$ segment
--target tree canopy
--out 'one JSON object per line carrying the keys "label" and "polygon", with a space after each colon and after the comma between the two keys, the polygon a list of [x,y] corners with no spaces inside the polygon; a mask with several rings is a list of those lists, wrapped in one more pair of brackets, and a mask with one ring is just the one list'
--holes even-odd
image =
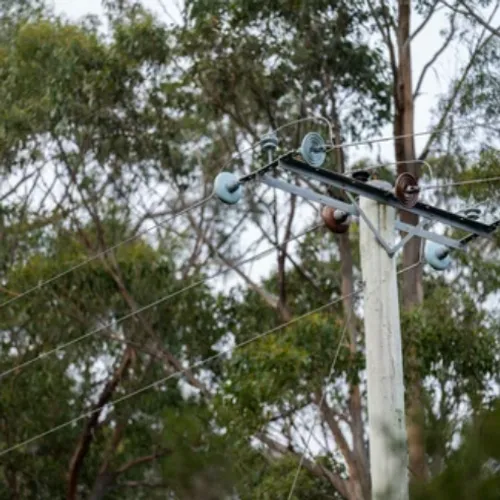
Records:
{"label": "tree canopy", "polygon": [[[318,131],[335,147],[325,166],[345,173],[364,166],[391,180],[401,170],[413,171],[428,188],[420,196],[451,211],[478,203],[488,221],[498,216],[495,183],[459,184],[499,174],[495,119],[499,95],[495,77],[497,36],[456,1],[448,11],[449,32],[443,34],[443,50],[455,41],[469,45],[471,56],[440,101],[432,120],[436,127],[420,153],[413,143],[413,111],[417,98],[408,49],[442,2],[416,2],[422,25],[411,26],[407,2],[309,1],[186,1],[182,24],[167,24],[137,2],[104,1],[108,27],[91,16],[76,22],[55,14],[43,2],[0,0],[0,170],[4,178],[0,195],[0,478],[0,498],[183,499],[288,499],[365,499],[371,498],[366,402],[365,354],[358,224],[354,220],[347,234],[335,235],[319,225],[318,207],[255,185],[246,188],[241,203],[229,208],[210,196],[215,175],[223,169],[246,174],[266,163],[257,141],[270,129],[277,129],[280,153],[297,148],[306,131]],[[500,234],[477,242],[456,255],[451,270],[440,274],[422,264],[418,239],[398,257],[412,492],[412,498],[498,498],[498,413]],[[344,143],[378,136],[385,126],[412,138],[394,140],[394,161],[370,156],[357,163]],[[487,143],[449,125],[452,116],[477,124]],[[476,13],[485,2],[469,2]],[[429,66],[440,57],[439,47]]]}

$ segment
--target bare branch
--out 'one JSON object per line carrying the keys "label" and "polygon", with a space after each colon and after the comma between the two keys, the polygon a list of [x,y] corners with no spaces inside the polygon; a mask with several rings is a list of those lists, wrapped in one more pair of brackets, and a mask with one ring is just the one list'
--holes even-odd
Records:
{"label": "bare branch", "polygon": [[132,349],[128,347],[125,351],[122,361],[112,377],[106,385],[93,408],[93,410],[85,425],[77,446],[70,461],[68,477],[68,492],[67,496],[68,500],[72,500],[76,499],[78,479],[79,472],[94,436],[94,432],[98,425],[98,421],[103,408],[109,401],[118,385],[126,374],[133,358],[133,353]]}
{"label": "bare branch", "polygon": [[[330,407],[322,396],[321,391],[316,391],[314,396],[313,401],[319,408],[327,424],[331,431],[340,450],[350,469],[355,466],[352,452],[336,418],[334,411]],[[321,400],[321,408],[319,406]]]}
{"label": "bare branch", "polygon": [[462,76],[456,84],[439,120],[438,124],[435,128],[434,132],[430,135],[424,148],[418,159],[420,161],[424,161],[427,157],[433,144],[444,125],[449,115],[452,110],[460,91],[465,83],[470,71],[473,67],[477,57],[488,43],[490,42],[494,35],[490,34],[486,39],[476,45],[476,47],[472,54],[470,59],[463,72]]}
{"label": "bare branch", "polygon": [[500,28],[491,26],[491,18],[487,21],[482,18],[469,4],[466,0],[458,0],[457,3],[466,10],[462,10],[444,0],[440,0],[443,5],[444,5],[456,13],[459,13],[467,17],[471,17],[484,28],[488,31],[493,35],[500,37]]}
{"label": "bare branch", "polygon": [[414,100],[419,94],[428,70],[435,64],[438,59],[444,52],[448,48],[450,44],[453,40],[455,36],[456,31],[455,20],[456,14],[453,14],[450,23],[450,31],[448,35],[439,49],[435,53],[432,57],[424,66],[418,79],[413,95]]}
{"label": "bare branch", "polygon": [[338,475],[333,473],[327,469],[325,467],[310,460],[286,446],[274,440],[264,433],[259,433],[256,437],[271,450],[281,455],[294,455],[298,461],[302,460],[303,467],[316,477],[322,478],[326,478],[342,497],[347,500],[349,498],[348,494],[347,481]]}
{"label": "bare branch", "polygon": [[392,40],[390,28],[391,24],[394,25],[394,21],[388,13],[385,5],[381,1],[381,13],[384,20],[384,25],[380,21],[379,16],[373,4],[373,0],[368,0],[367,3],[381,36],[389,51],[390,63],[394,81],[396,81],[398,64],[397,61],[395,48]]}
{"label": "bare branch", "polygon": [[411,35],[409,39],[409,43],[411,43],[420,33],[427,25],[430,20],[431,20],[433,16],[436,11],[437,6],[440,0],[434,0],[434,2],[430,7],[428,12],[424,19]]}
{"label": "bare branch", "polygon": [[201,231],[198,225],[191,214],[188,211],[187,216],[192,225],[193,229],[198,233],[202,235],[203,240],[211,252],[215,254],[218,259],[225,265],[230,268],[244,280],[250,288],[254,291],[273,309],[279,312],[283,320],[284,321],[288,321],[292,318],[290,312],[283,308],[280,308],[279,300],[271,294],[266,291],[256,283],[246,274],[239,268],[237,264],[233,262],[222,254]]}
{"label": "bare branch", "polygon": [[[138,314],[139,308],[135,301],[126,288],[120,273],[119,266],[113,254],[111,253],[106,256],[111,264],[109,266],[104,258],[103,262],[111,276],[114,280],[125,301],[131,310],[142,326],[152,339],[156,337],[155,333],[149,322],[145,320],[142,314]],[[206,386],[199,380],[195,377],[192,371],[184,367],[180,361],[168,350],[162,348],[162,352],[165,359],[177,372],[183,373],[189,383],[194,387],[200,390],[205,396],[209,396],[210,394]]]}

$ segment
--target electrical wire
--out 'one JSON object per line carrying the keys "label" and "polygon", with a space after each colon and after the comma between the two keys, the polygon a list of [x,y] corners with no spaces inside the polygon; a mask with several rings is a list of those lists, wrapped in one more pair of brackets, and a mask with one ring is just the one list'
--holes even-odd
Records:
{"label": "electrical wire", "polygon": [[[320,312],[338,303],[347,298],[360,294],[364,288],[364,284],[351,293],[344,295],[293,319],[283,324],[266,331],[258,334],[234,346],[223,349],[213,355],[191,364],[181,370],[176,371],[155,381],[97,408],[87,411],[72,419],[62,423],[34,436],[0,451],[0,457],[9,453],[76,423],[101,411],[104,407],[109,406],[113,407],[122,402],[161,385],[177,376],[202,366],[226,354],[248,345],[271,334],[286,328],[312,315]],[[405,272],[415,266],[410,266],[398,272],[398,275]]]}
{"label": "electrical wire", "polygon": [[492,182],[496,182],[500,181],[500,176],[494,176],[496,177],[483,178],[460,181],[449,183],[444,184],[440,185],[424,186],[420,188],[420,191],[427,190],[439,190],[459,186],[476,184]]}
{"label": "electrical wire", "polygon": [[364,168],[354,169],[349,170],[348,174],[351,174],[362,171],[370,171],[380,169],[390,165],[394,165],[396,166],[402,164],[407,164],[418,163],[426,166],[429,171],[430,178],[433,179],[434,175],[433,170],[431,166],[426,160],[416,160],[404,160],[375,165],[376,166],[368,166]]}
{"label": "electrical wire", "polygon": [[[305,453],[309,448],[309,443],[318,417],[318,413],[316,413],[306,444],[306,450],[302,453],[287,500],[291,500],[305,457]],[[353,310],[351,309],[348,317],[345,321],[343,330],[339,342],[327,379],[327,383],[329,382],[332,376],[340,349],[340,347],[344,339]],[[422,264],[422,255],[418,262],[403,269],[397,272],[398,276]],[[326,391],[323,391],[322,396],[319,402],[318,406],[319,412],[320,410],[326,396]],[[378,292],[378,288],[369,293],[369,295]],[[365,301],[366,299],[366,292],[365,294]]]}
{"label": "electrical wire", "polygon": [[[49,284],[57,280],[116,249],[125,244],[131,242],[155,229],[168,223],[187,212],[196,208],[202,206],[215,196],[212,194],[186,208],[181,210],[173,215],[165,221],[157,223],[150,227],[92,256],[62,272],[55,275],[5,301],[0,304],[0,309],[17,301],[22,299]],[[388,136],[375,139],[371,139],[336,145],[332,142],[329,146],[329,150],[365,145],[410,137],[414,137],[433,134],[439,131],[439,129],[434,129],[415,133],[396,136]],[[309,116],[289,122],[271,131],[276,133],[288,127],[302,122],[319,120],[324,122],[328,125],[331,138],[333,138],[333,128],[330,121],[324,117],[319,117]],[[259,141],[240,152],[225,163],[219,171],[219,173],[234,161],[236,157],[240,157],[244,154],[259,147],[261,141]],[[440,131],[451,130],[457,130],[471,127],[471,124],[449,127],[444,127]],[[427,165],[427,162],[421,161]]]}
{"label": "electrical wire", "polygon": [[[191,364],[181,370],[178,370],[152,383],[146,385],[132,392],[118,398],[113,401],[102,406],[85,412],[74,418],[16,444],[0,451],[0,456],[3,456],[22,447],[56,432],[92,415],[97,412],[101,411],[104,406],[114,406],[124,401],[136,396],[160,385],[177,376],[204,365],[220,357],[225,354],[250,344],[258,340],[298,322],[314,314],[322,311],[349,297],[357,295],[363,291],[364,285],[350,293],[329,302],[317,308],[295,318],[283,324],[259,334],[236,345],[236,346],[223,349],[217,353],[202,360]],[[421,264],[421,261],[416,263],[401,270],[396,274],[400,275],[416,266]],[[141,310],[139,310],[126,316],[129,317],[134,314],[138,314]],[[308,231],[318,228],[314,227]],[[377,289],[372,292],[376,293]],[[271,249],[274,250],[275,246]]]}
{"label": "electrical wire", "polygon": [[164,377],[116,399],[104,405],[85,412],[74,418],[56,426],[48,430],[0,451],[0,457],[4,455],[67,427],[102,410],[106,406],[114,406],[122,402],[161,385],[177,376],[204,365],[226,354],[250,344],[271,334],[284,329],[306,318],[322,311],[332,306],[346,298],[358,294],[362,291],[362,287],[350,293],[335,299],[323,305],[293,319],[283,324],[266,331],[258,334],[234,346],[223,349],[215,354],[197,362],[192,363],[188,367],[176,371]]}
{"label": "electrical wire", "polygon": [[[4,371],[0,375],[0,380],[12,373],[25,368],[37,362],[76,344],[109,328],[113,327],[138,314],[142,313],[179,295],[233,270],[233,268],[227,268],[212,275],[197,281],[188,286],[162,297],[148,304],[117,319],[104,324],[72,340],[62,344],[37,356]],[[235,267],[239,267],[262,257],[290,242],[298,239],[323,226],[323,224],[318,224],[300,233],[285,240],[278,245],[274,245],[248,258],[236,263]]]}
{"label": "electrical wire", "polygon": [[[464,124],[448,127],[443,126],[430,130],[399,135],[392,135],[374,139],[368,139],[346,143],[339,144],[337,145],[332,143],[330,146],[334,149],[360,146],[367,145],[394,140],[398,140],[413,137],[417,137],[436,134],[440,132],[455,130],[460,130],[474,127],[475,125],[468,124]],[[489,125],[478,124],[477,127],[482,128],[488,128]]]}
{"label": "electrical wire", "polygon": [[[330,369],[326,381],[326,386],[329,383],[333,374],[340,351],[353,311],[351,307],[348,317],[344,320],[344,325]],[[296,485],[305,457],[305,451],[301,456],[287,500],[291,500],[295,489]],[[318,417],[318,413],[316,413],[308,436],[305,445],[307,451],[309,448],[309,444],[313,434]],[[318,406],[320,412],[326,396],[327,390],[323,391]]]}
{"label": "electrical wire", "polygon": [[[101,251],[73,266],[49,278],[5,301],[0,304],[0,309],[17,301],[39,290],[45,286],[75,271],[115,250],[121,246],[131,242],[149,233],[155,229],[171,222],[178,217],[190,211],[203,206],[214,197],[214,192],[189,206],[182,209],[171,216],[166,220],[162,222],[155,223],[150,227],[108,248]],[[276,133],[286,128],[302,122],[319,120],[325,122],[329,128],[332,138],[333,130],[332,125],[326,118],[309,116],[288,122],[272,131]],[[254,143],[246,149],[236,155],[236,157],[240,157],[245,153],[258,148],[260,144],[260,141]],[[226,168],[236,159],[233,157],[222,165],[218,172],[218,174]]]}
{"label": "electrical wire", "polygon": [[27,290],[4,302],[0,303],[0,309],[19,300],[49,284],[61,278],[101,257],[123,245],[131,242],[160,226],[167,224],[176,218],[194,209],[202,206],[214,197],[213,193],[174,214],[166,220],[160,223],[156,223],[151,227],[144,230],[92,256],[48,279],[40,282],[39,284]]}

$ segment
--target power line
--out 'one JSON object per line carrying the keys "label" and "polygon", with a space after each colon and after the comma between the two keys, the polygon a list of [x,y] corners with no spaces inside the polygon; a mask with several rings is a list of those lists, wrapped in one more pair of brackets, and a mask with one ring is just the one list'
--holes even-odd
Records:
{"label": "power line", "polygon": [[[106,406],[113,406],[158,386],[177,376],[204,365],[220,357],[225,354],[250,344],[258,340],[292,325],[312,315],[320,312],[340,302],[345,299],[360,294],[365,287],[361,287],[348,294],[344,295],[293,319],[283,324],[261,333],[234,346],[223,349],[217,353],[202,360],[191,364],[181,370],[178,370],[158,380],[118,398],[113,401],[102,406],[85,412],[74,418],[16,444],[0,451],[0,456],[4,455],[67,427],[102,410]],[[401,274],[416,266],[415,264],[397,272]],[[376,293],[375,289],[372,293]]]}
{"label": "power line", "polygon": [[[62,272],[55,275],[5,301],[0,304],[0,309],[17,301],[29,295],[60,278],[113,251],[125,244],[129,243],[159,227],[168,223],[187,212],[203,205],[213,198],[213,193],[186,208],[181,210],[162,222],[156,223],[152,226],[92,256]],[[380,138],[357,141],[338,145],[330,144],[328,148],[334,149],[352,147],[407,138],[434,134],[440,131],[451,130],[457,130],[471,127],[471,124],[446,127],[409,134],[405,134],[397,136],[388,136]],[[324,117],[320,116],[316,117],[310,116],[288,122],[281,126],[273,130],[274,133],[296,124],[308,121],[313,121],[317,120],[325,122],[329,128],[330,138],[333,138],[333,131],[331,122]],[[259,146],[260,142],[256,142],[237,154],[236,157],[240,157],[247,152],[254,150]],[[221,167],[220,172],[236,159],[232,157]]]}
{"label": "power line", "polygon": [[[164,226],[178,217],[190,211],[203,206],[214,197],[213,193],[174,214],[166,220],[162,222],[155,223],[150,227],[110,247],[99,252],[77,264],[39,283],[35,286],[18,294],[14,297],[0,304],[0,309],[21,299],[76,270],[81,268],[93,261],[115,250],[121,246],[131,242],[159,227]],[[323,121],[329,128],[330,137],[333,138],[333,127],[330,121],[324,117],[320,116],[316,117],[310,116],[298,119],[288,122],[273,130],[275,133],[293,125],[309,121]],[[236,154],[236,158],[242,155],[259,147],[260,142],[254,142],[247,148]],[[235,159],[233,155],[228,161],[223,164],[219,171],[219,173],[229,166]]]}
{"label": "power line", "polygon": [[[305,454],[309,448],[309,443],[318,417],[318,413],[316,413],[308,438],[306,441],[306,450],[301,455],[301,456],[287,500],[291,500],[294,491],[296,486],[301,468],[305,459]],[[344,323],[344,327],[339,342],[327,379],[327,384],[331,379],[340,350],[341,345],[345,336],[350,319],[353,312],[352,307],[347,318]],[[405,268],[397,272],[398,276],[412,269],[417,266],[422,264],[422,254],[420,260],[416,263]],[[321,412],[321,407],[326,396],[326,391],[323,391],[321,398],[318,405],[318,412]],[[377,293],[379,290],[374,290],[370,293]],[[365,292],[365,299],[367,295]]]}
{"label": "power line", "polygon": [[[349,297],[357,295],[363,291],[363,285],[360,288],[350,293],[329,302],[317,308],[295,318],[283,324],[261,333],[234,346],[222,350],[217,353],[202,360],[191,364],[182,370],[178,370],[152,383],[146,385],[113,401],[102,406],[83,413],[76,417],[41,433],[0,451],[0,457],[15,450],[56,432],[92,415],[97,412],[101,411],[104,406],[114,406],[124,401],[158,386],[177,376],[204,365],[220,357],[225,354],[250,344],[273,333],[277,332],[310,316],[324,310]],[[422,260],[399,271],[398,275],[403,273],[422,263]],[[141,312],[141,310],[137,310],[134,314]],[[308,232],[317,228],[313,227]],[[0,378],[7,373],[5,371]],[[123,316],[120,320],[126,319]],[[337,354],[334,360],[336,362]],[[33,360],[27,363],[35,362]],[[126,316],[131,317],[132,314]]]}
{"label": "power line", "polygon": [[[398,140],[412,137],[416,137],[437,134],[441,132],[474,128],[474,125],[468,124],[464,124],[446,127],[444,126],[435,128],[430,130],[399,135],[392,135],[374,139],[366,139],[347,143],[343,143],[338,145],[334,144],[329,144],[334,149],[352,147],[367,145],[394,140]],[[486,125],[478,124],[477,127],[482,128],[487,128],[491,125]]]}
{"label": "power line", "polygon": [[118,398],[107,404],[83,413],[76,417],[52,428],[44,432],[27,439],[1,451],[0,456],[4,455],[33,442],[69,426],[100,411],[106,406],[114,406],[124,401],[160,385],[177,376],[204,365],[220,357],[225,354],[250,344],[271,334],[286,328],[312,315],[320,312],[332,306],[346,298],[358,294],[362,291],[362,286],[361,288],[339,298],[333,300],[321,306],[295,318],[283,324],[261,333],[234,346],[222,350],[217,353],[202,360],[191,364],[182,370],[178,370],[171,374]]}
{"label": "power line", "polygon": [[[340,351],[353,311],[351,306],[348,316],[344,321],[344,325],[330,369],[326,381],[327,386],[333,374]],[[287,500],[291,500],[305,457],[305,451],[301,456],[294,478]],[[312,437],[319,413],[316,413],[307,439],[305,444],[306,448],[306,452],[309,448],[309,444]],[[318,406],[320,412],[321,412],[321,408],[325,399],[327,391],[325,389],[322,393]]]}
{"label": "power line", "polygon": [[492,182],[496,182],[500,181],[500,176],[494,176],[496,177],[483,178],[447,183],[440,185],[424,186],[420,188],[420,191],[427,190],[439,190],[459,186],[476,184]]}
{"label": "power line", "polygon": [[213,198],[213,194],[212,194],[204,198],[181,210],[161,223],[156,223],[152,226],[94,255],[56,275],[46,280],[42,281],[37,285],[0,304],[0,309],[19,300],[49,284],[55,281],[101,257],[123,245],[131,242],[160,226],[167,224],[177,217],[182,215],[203,205]]}
{"label": "power line", "polygon": [[[120,323],[169,300],[183,293],[231,271],[234,268],[227,268],[212,275],[197,281],[188,286],[160,298],[148,304],[117,319],[104,324],[99,327],[84,334],[77,338],[62,344],[54,348],[26,361],[6,370],[0,374],[0,380],[4,377],[14,372],[24,368],[65,349]],[[248,258],[236,263],[237,268],[243,265],[258,259],[264,256],[278,248],[307,234],[323,226],[323,224],[318,224],[296,235],[289,238],[278,245],[274,245]]]}

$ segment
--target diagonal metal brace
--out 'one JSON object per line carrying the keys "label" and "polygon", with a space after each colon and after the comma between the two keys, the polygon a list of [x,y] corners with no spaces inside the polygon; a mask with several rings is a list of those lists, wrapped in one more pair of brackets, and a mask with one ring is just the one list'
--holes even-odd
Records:
{"label": "diagonal metal brace", "polygon": [[359,214],[363,219],[370,229],[374,235],[377,241],[386,251],[391,257],[392,253],[392,249],[390,245],[380,236],[377,230],[361,208],[360,207],[351,193],[347,191],[346,194],[352,203],[357,209]]}
{"label": "diagonal metal brace", "polygon": [[301,197],[305,199],[326,205],[352,215],[357,215],[358,212],[356,207],[348,203],[342,201],[316,192],[307,188],[300,187],[270,176],[268,175],[263,175],[260,181],[269,186]]}
{"label": "diagonal metal brace", "polygon": [[408,207],[401,203],[392,192],[326,169],[318,167],[312,167],[290,155],[281,161],[280,165],[287,170],[303,177],[307,177],[338,188],[351,193],[361,195],[403,211],[409,212],[424,218],[443,223],[449,226],[472,233],[482,237],[490,238],[496,227],[495,223],[488,225],[461,215],[455,214],[427,204],[419,202],[414,207]]}
{"label": "diagonal metal brace", "polygon": [[[396,230],[408,233],[399,243],[392,247],[384,240],[380,237],[370,221],[365,216],[355,199],[349,192],[346,193],[352,203],[347,203],[341,200],[325,195],[321,194],[310,189],[301,187],[268,175],[266,172],[273,169],[282,164],[283,160],[288,160],[293,157],[293,153],[288,153],[271,162],[263,168],[253,172],[244,178],[244,181],[254,180],[258,180],[271,187],[300,197],[307,200],[320,203],[354,216],[361,216],[365,220],[375,236],[377,240],[388,253],[389,255],[393,255],[413,237],[416,236],[441,244],[449,248],[463,250],[469,242],[477,238],[479,235],[473,233],[459,240],[454,239],[429,231],[425,229],[426,221],[421,221],[420,225],[415,226],[405,223],[398,219],[396,220],[395,225]],[[482,224],[489,228],[496,228],[500,226],[500,221],[497,221],[489,226]]]}
{"label": "diagonal metal brace", "polygon": [[396,224],[396,229],[406,232],[413,237],[413,236],[417,236],[427,240],[430,240],[436,243],[438,243],[450,248],[461,250],[465,249],[465,244],[468,240],[468,237],[461,240],[456,240],[427,230],[420,226],[420,223],[417,227],[410,224],[405,223],[397,219]]}

